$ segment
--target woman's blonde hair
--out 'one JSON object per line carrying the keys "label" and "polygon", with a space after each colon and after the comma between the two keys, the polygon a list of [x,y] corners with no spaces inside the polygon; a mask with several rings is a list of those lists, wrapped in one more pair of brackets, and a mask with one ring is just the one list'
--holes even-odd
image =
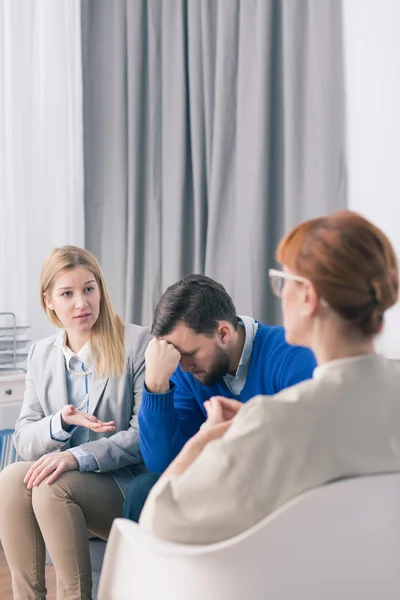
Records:
{"label": "woman's blonde hair", "polygon": [[100,305],[99,316],[91,331],[91,349],[97,373],[102,377],[108,376],[115,377],[121,375],[125,368],[126,362],[126,355],[124,345],[124,325],[122,319],[114,311],[111,300],[101,268],[96,258],[86,250],[75,246],[67,245],[53,250],[47,257],[42,265],[40,281],[40,298],[42,306],[50,321],[59,328],[63,325],[53,310],[48,307],[45,300],[45,294],[48,298],[52,292],[56,278],[68,271],[80,267],[84,267],[92,272],[99,287],[100,295]]}

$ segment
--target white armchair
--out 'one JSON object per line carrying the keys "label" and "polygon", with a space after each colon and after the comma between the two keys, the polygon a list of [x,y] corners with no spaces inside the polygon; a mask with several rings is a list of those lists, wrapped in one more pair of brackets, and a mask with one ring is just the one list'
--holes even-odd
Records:
{"label": "white armchair", "polygon": [[99,587],[99,600],[372,600],[398,600],[400,596],[400,474],[385,475],[348,479],[315,489],[295,499],[247,531],[229,540],[207,546],[194,546],[171,543],[156,539],[148,535],[135,523],[119,518],[114,523],[108,543]]}

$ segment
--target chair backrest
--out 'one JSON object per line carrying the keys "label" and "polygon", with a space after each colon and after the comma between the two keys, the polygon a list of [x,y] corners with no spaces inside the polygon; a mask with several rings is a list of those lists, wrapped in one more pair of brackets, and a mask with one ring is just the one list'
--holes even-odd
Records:
{"label": "chair backrest", "polygon": [[100,582],[99,600],[294,600],[394,600],[400,598],[400,474],[388,474],[350,479],[324,486],[301,495],[247,531],[229,540],[207,546],[194,546],[171,543],[148,536],[137,524],[118,518],[114,523],[108,544]]}
{"label": "chair backrest", "polygon": [[12,436],[15,430],[11,429],[0,430],[0,470],[4,469],[5,467],[14,462],[22,460],[17,454],[16,450],[14,446]]}

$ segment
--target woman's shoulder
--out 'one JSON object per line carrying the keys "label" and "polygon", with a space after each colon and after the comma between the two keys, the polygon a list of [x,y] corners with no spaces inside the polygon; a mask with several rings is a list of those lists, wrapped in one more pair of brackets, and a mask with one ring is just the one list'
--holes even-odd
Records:
{"label": "woman's shoulder", "polygon": [[30,348],[30,352],[31,356],[36,355],[40,355],[45,354],[51,351],[54,346],[61,345],[60,340],[62,334],[58,333],[57,334],[35,341],[31,344]]}
{"label": "woman's shoulder", "polygon": [[125,339],[128,340],[148,339],[149,340],[151,339],[150,328],[132,323],[124,322],[125,335]]}
{"label": "woman's shoulder", "polygon": [[314,379],[308,379],[284,389],[273,395],[267,396],[259,395],[254,398],[258,404],[262,405],[268,413],[269,408],[266,408],[267,406],[281,408],[285,411],[285,407],[296,404],[305,398],[311,397],[319,394],[319,383]]}
{"label": "woman's shoulder", "polygon": [[146,349],[148,344],[152,338],[150,332],[150,328],[126,322],[124,324],[124,338],[125,348],[128,355],[133,353],[137,356],[143,356],[144,360],[144,353]]}
{"label": "woman's shoulder", "polygon": [[28,357],[28,369],[30,372],[33,366],[39,365],[41,369],[43,365],[47,365],[50,357],[53,351],[57,346],[61,346],[61,335],[62,334],[58,333],[49,337],[33,342],[30,347]]}
{"label": "woman's shoulder", "polygon": [[313,405],[315,402],[319,405],[319,400],[326,390],[321,390],[321,383],[313,379],[309,379],[296,384],[281,391],[273,395],[258,395],[252,398],[241,411],[248,413],[249,417],[262,426],[268,423],[285,420],[289,417],[296,417],[296,414],[309,404]]}

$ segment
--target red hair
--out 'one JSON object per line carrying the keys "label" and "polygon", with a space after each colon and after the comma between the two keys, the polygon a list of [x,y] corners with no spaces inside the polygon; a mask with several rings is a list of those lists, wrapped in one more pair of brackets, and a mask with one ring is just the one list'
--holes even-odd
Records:
{"label": "red hair", "polygon": [[280,242],[277,252],[277,259],[292,271],[309,279],[313,284],[317,291],[340,316],[351,323],[367,336],[379,333],[382,327],[384,312],[396,303],[398,298],[398,263],[393,247],[384,233],[370,222],[356,213],[347,210],[343,210],[326,217],[309,220],[295,227]]}

